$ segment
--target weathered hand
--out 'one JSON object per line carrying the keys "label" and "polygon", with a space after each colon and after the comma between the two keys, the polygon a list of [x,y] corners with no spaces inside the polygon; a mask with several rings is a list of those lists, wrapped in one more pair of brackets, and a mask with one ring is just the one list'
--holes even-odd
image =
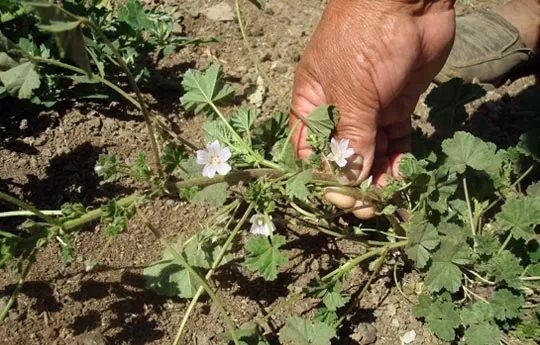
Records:
{"label": "weathered hand", "polygon": [[[345,170],[345,175],[357,184],[372,174],[374,183],[384,186],[386,173],[397,177],[399,155],[410,150],[411,116],[419,97],[442,67],[448,56],[454,39],[455,23],[454,0],[331,0],[303,55],[296,72],[293,95],[293,108],[305,117],[318,105],[333,104],[339,109],[340,117],[336,132],[336,137],[348,139],[356,154],[350,158]],[[312,153],[306,141],[307,127],[301,122],[293,135],[293,144],[299,157],[306,158]],[[324,197],[343,209],[360,206],[361,202],[349,196],[328,192]],[[372,208],[354,210],[356,217],[365,218],[373,216]],[[292,111],[290,118],[291,129],[299,119]]]}

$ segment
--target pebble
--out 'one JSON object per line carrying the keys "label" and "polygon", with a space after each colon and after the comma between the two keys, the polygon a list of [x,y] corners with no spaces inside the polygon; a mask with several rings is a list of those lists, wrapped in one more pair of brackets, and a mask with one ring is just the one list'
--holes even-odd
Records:
{"label": "pebble", "polygon": [[407,332],[401,337],[400,338],[402,344],[409,344],[415,341],[416,337],[416,333],[415,330],[411,330]]}
{"label": "pebble", "polygon": [[234,15],[232,7],[226,2],[221,2],[216,5],[208,8],[200,12],[204,15],[210,20],[215,21],[234,21]]}
{"label": "pebble", "polygon": [[355,332],[349,337],[360,345],[367,345],[374,344],[377,339],[377,329],[371,324],[364,323],[360,323],[356,328]]}

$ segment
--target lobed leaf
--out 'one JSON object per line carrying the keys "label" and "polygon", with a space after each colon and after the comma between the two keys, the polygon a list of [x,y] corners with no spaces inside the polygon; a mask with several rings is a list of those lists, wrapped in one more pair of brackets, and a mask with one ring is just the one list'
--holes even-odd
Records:
{"label": "lobed leaf", "polygon": [[434,226],[428,223],[420,224],[412,223],[412,226],[408,233],[409,243],[405,251],[408,257],[413,260],[418,268],[424,268],[430,257],[430,250],[435,249],[440,242],[440,238]]}
{"label": "lobed leaf", "polygon": [[216,207],[222,206],[225,202],[227,197],[227,192],[229,185],[225,182],[221,182],[205,187],[193,195],[190,200],[195,203],[200,204],[206,204],[211,206]]}
{"label": "lobed leaf", "polygon": [[307,120],[309,124],[308,131],[308,136],[314,135],[320,138],[329,139],[330,135],[334,130],[338,122],[338,118],[339,118],[337,110],[334,106],[330,105],[321,105],[315,109],[307,116]]}
{"label": "lobed leaf", "polygon": [[38,89],[41,83],[39,74],[36,72],[34,64],[28,61],[22,63],[3,72],[0,72],[0,81],[3,85],[7,93],[20,99],[30,99],[33,95],[33,90]]}
{"label": "lobed leaf", "polygon": [[512,236],[516,239],[522,239],[526,241],[533,239],[535,235],[533,227],[540,224],[540,198],[527,196],[527,197],[520,198],[512,197],[506,200],[505,204],[502,207],[501,212],[497,214],[496,219],[503,229],[510,229]]}
{"label": "lobed leaf", "polygon": [[487,143],[467,132],[460,132],[455,133],[453,138],[444,140],[442,144],[442,150],[447,156],[446,164],[451,170],[461,174],[465,172],[465,168],[469,167],[473,169],[486,172],[490,174],[497,174],[502,164],[502,158],[496,154],[496,146],[492,143]]}
{"label": "lobed leaf", "polygon": [[331,339],[335,337],[336,333],[335,329],[322,322],[317,321],[314,323],[308,320],[303,319],[299,317],[289,317],[286,321],[285,326],[279,331],[279,339],[282,344],[293,345],[331,345]]}
{"label": "lobed leaf", "polygon": [[313,169],[307,169],[297,174],[293,177],[287,181],[286,188],[286,192],[289,197],[293,199],[297,198],[304,201],[307,201],[310,194],[309,190],[306,185],[312,180],[313,173]]}
{"label": "lobed leaf", "polygon": [[209,116],[213,116],[215,111],[211,105],[220,105],[229,100],[234,93],[233,87],[223,84],[222,77],[223,72],[220,65],[212,64],[204,73],[191,69],[186,72],[182,83],[185,93],[180,99],[182,104],[188,111],[192,111],[196,114],[200,113]]}
{"label": "lobed leaf", "polygon": [[265,280],[269,281],[276,280],[279,266],[288,264],[288,258],[280,252],[279,248],[286,243],[285,236],[277,235],[272,236],[272,242],[270,242],[268,237],[258,235],[250,237],[246,244],[246,250],[249,252],[245,259],[246,264],[249,270],[258,272]]}

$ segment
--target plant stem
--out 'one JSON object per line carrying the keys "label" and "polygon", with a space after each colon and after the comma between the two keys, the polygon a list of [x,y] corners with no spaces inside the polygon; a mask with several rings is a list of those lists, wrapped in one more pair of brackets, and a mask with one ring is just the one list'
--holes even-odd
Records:
{"label": "plant stem", "polygon": [[[530,166],[515,182],[510,185],[509,189],[511,189],[515,187],[518,184],[533,170],[534,166]],[[499,195],[496,200],[492,201],[483,211],[484,214],[493,207],[501,200],[503,199],[503,197]]]}
{"label": "plant stem", "polygon": [[505,239],[505,240],[499,249],[497,253],[497,255],[500,255],[506,247],[512,238],[513,237],[511,232],[510,232]]}
{"label": "plant stem", "polygon": [[30,253],[27,258],[28,263],[23,272],[14,290],[0,315],[0,322],[4,321],[9,311],[16,300],[19,293],[35,261],[35,256],[37,253],[38,249],[34,247]]}
{"label": "plant stem", "polygon": [[[220,264],[224,256],[232,242],[241,228],[244,224],[247,218],[253,209],[253,204],[250,204],[248,208],[231,233],[222,247],[216,259],[213,263],[210,269],[207,273],[205,277],[208,281],[213,274],[215,270]],[[198,300],[204,291],[203,286],[199,287],[191,301],[189,306],[184,315],[173,343],[173,345],[177,345],[183,332],[183,330]]]}
{"label": "plant stem", "polygon": [[[473,240],[476,234],[476,230],[475,227],[473,214],[470,201],[467,185],[466,178],[467,177],[463,177],[463,181],[462,179],[463,184],[466,201],[470,225],[471,227],[473,238]],[[476,244],[476,240],[474,240],[475,242]]]}
{"label": "plant stem", "polygon": [[286,150],[286,149],[288,146],[288,145],[292,144],[291,141],[292,134],[294,133],[301,122],[299,121],[297,121],[290,130],[285,141],[285,144],[284,144],[279,156],[279,160],[283,160]]}
{"label": "plant stem", "polygon": [[[17,217],[24,217],[36,215],[33,211],[21,210],[19,211],[14,211],[0,212],[0,218]],[[62,211],[58,210],[40,210],[41,213],[48,216],[60,216],[63,214]]]}
{"label": "plant stem", "polygon": [[381,253],[380,257],[381,261],[377,265],[377,266],[373,271],[359,294],[352,300],[342,316],[337,320],[336,328],[338,328],[345,319],[346,315],[348,315],[353,309],[361,299],[371,284],[375,276],[380,270],[383,264],[386,260],[381,259],[385,258],[388,251],[388,248]]}
{"label": "plant stem", "polygon": [[81,17],[77,17],[82,23],[88,25],[103,41],[106,45],[113,53],[117,61],[126,75],[130,86],[135,93],[146,124],[152,149],[159,175],[163,180],[164,174],[161,164],[160,155],[154,131],[153,125],[151,121],[151,115],[147,107],[141,92],[129,68],[120,53],[100,28],[87,18]]}
{"label": "plant stem", "polygon": [[[140,110],[142,106],[130,95],[119,87],[108,80],[96,74],[93,74],[92,77],[93,78],[115,91]],[[38,63],[41,63],[53,65],[62,68],[84,75],[87,73],[82,69],[62,62],[50,59],[46,59],[38,56],[33,56],[32,60]]]}
{"label": "plant stem", "polygon": [[94,259],[89,261],[90,265],[85,265],[85,270],[88,272],[92,270],[95,266],[99,264],[99,263],[103,258],[104,255],[106,251],[113,242],[115,238],[116,237],[110,236],[109,236],[105,244],[100,250],[98,254]]}
{"label": "plant stem", "polygon": [[44,213],[33,206],[23,201],[2,192],[0,192],[0,199],[1,199],[20,208],[24,209],[30,212],[34,215],[39,217],[49,224],[55,226],[60,225],[57,220]]}
{"label": "plant stem", "polygon": [[227,328],[230,333],[235,345],[239,345],[239,341],[235,331],[236,327],[232,321],[224,305],[210,287],[205,279],[195,270],[187,262],[184,257],[177,252],[166,240],[161,233],[146,217],[136,204],[136,211],[144,224],[161,243],[175,258],[191,275],[193,275],[219,309],[221,313]]}

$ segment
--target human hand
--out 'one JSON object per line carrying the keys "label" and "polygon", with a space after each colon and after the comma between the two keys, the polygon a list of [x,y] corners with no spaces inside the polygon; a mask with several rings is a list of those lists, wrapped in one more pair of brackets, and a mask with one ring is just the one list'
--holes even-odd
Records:
{"label": "human hand", "polygon": [[[401,154],[410,151],[411,116],[419,97],[443,66],[450,52],[455,32],[454,0],[330,0],[321,20],[304,53],[296,71],[293,94],[293,108],[289,123],[291,129],[298,120],[295,110],[305,117],[319,105],[332,104],[336,106],[340,115],[336,130],[336,138],[348,139],[355,152],[344,169],[345,176],[353,183],[358,183],[372,175],[374,183],[384,186],[387,174],[398,178],[398,164]],[[306,141],[307,127],[302,122],[297,127],[292,139],[297,155],[306,159],[312,151]],[[335,192],[326,192],[325,199],[344,209],[362,207],[361,201]],[[352,212],[359,218],[368,218],[374,215],[373,208],[361,208]]]}

